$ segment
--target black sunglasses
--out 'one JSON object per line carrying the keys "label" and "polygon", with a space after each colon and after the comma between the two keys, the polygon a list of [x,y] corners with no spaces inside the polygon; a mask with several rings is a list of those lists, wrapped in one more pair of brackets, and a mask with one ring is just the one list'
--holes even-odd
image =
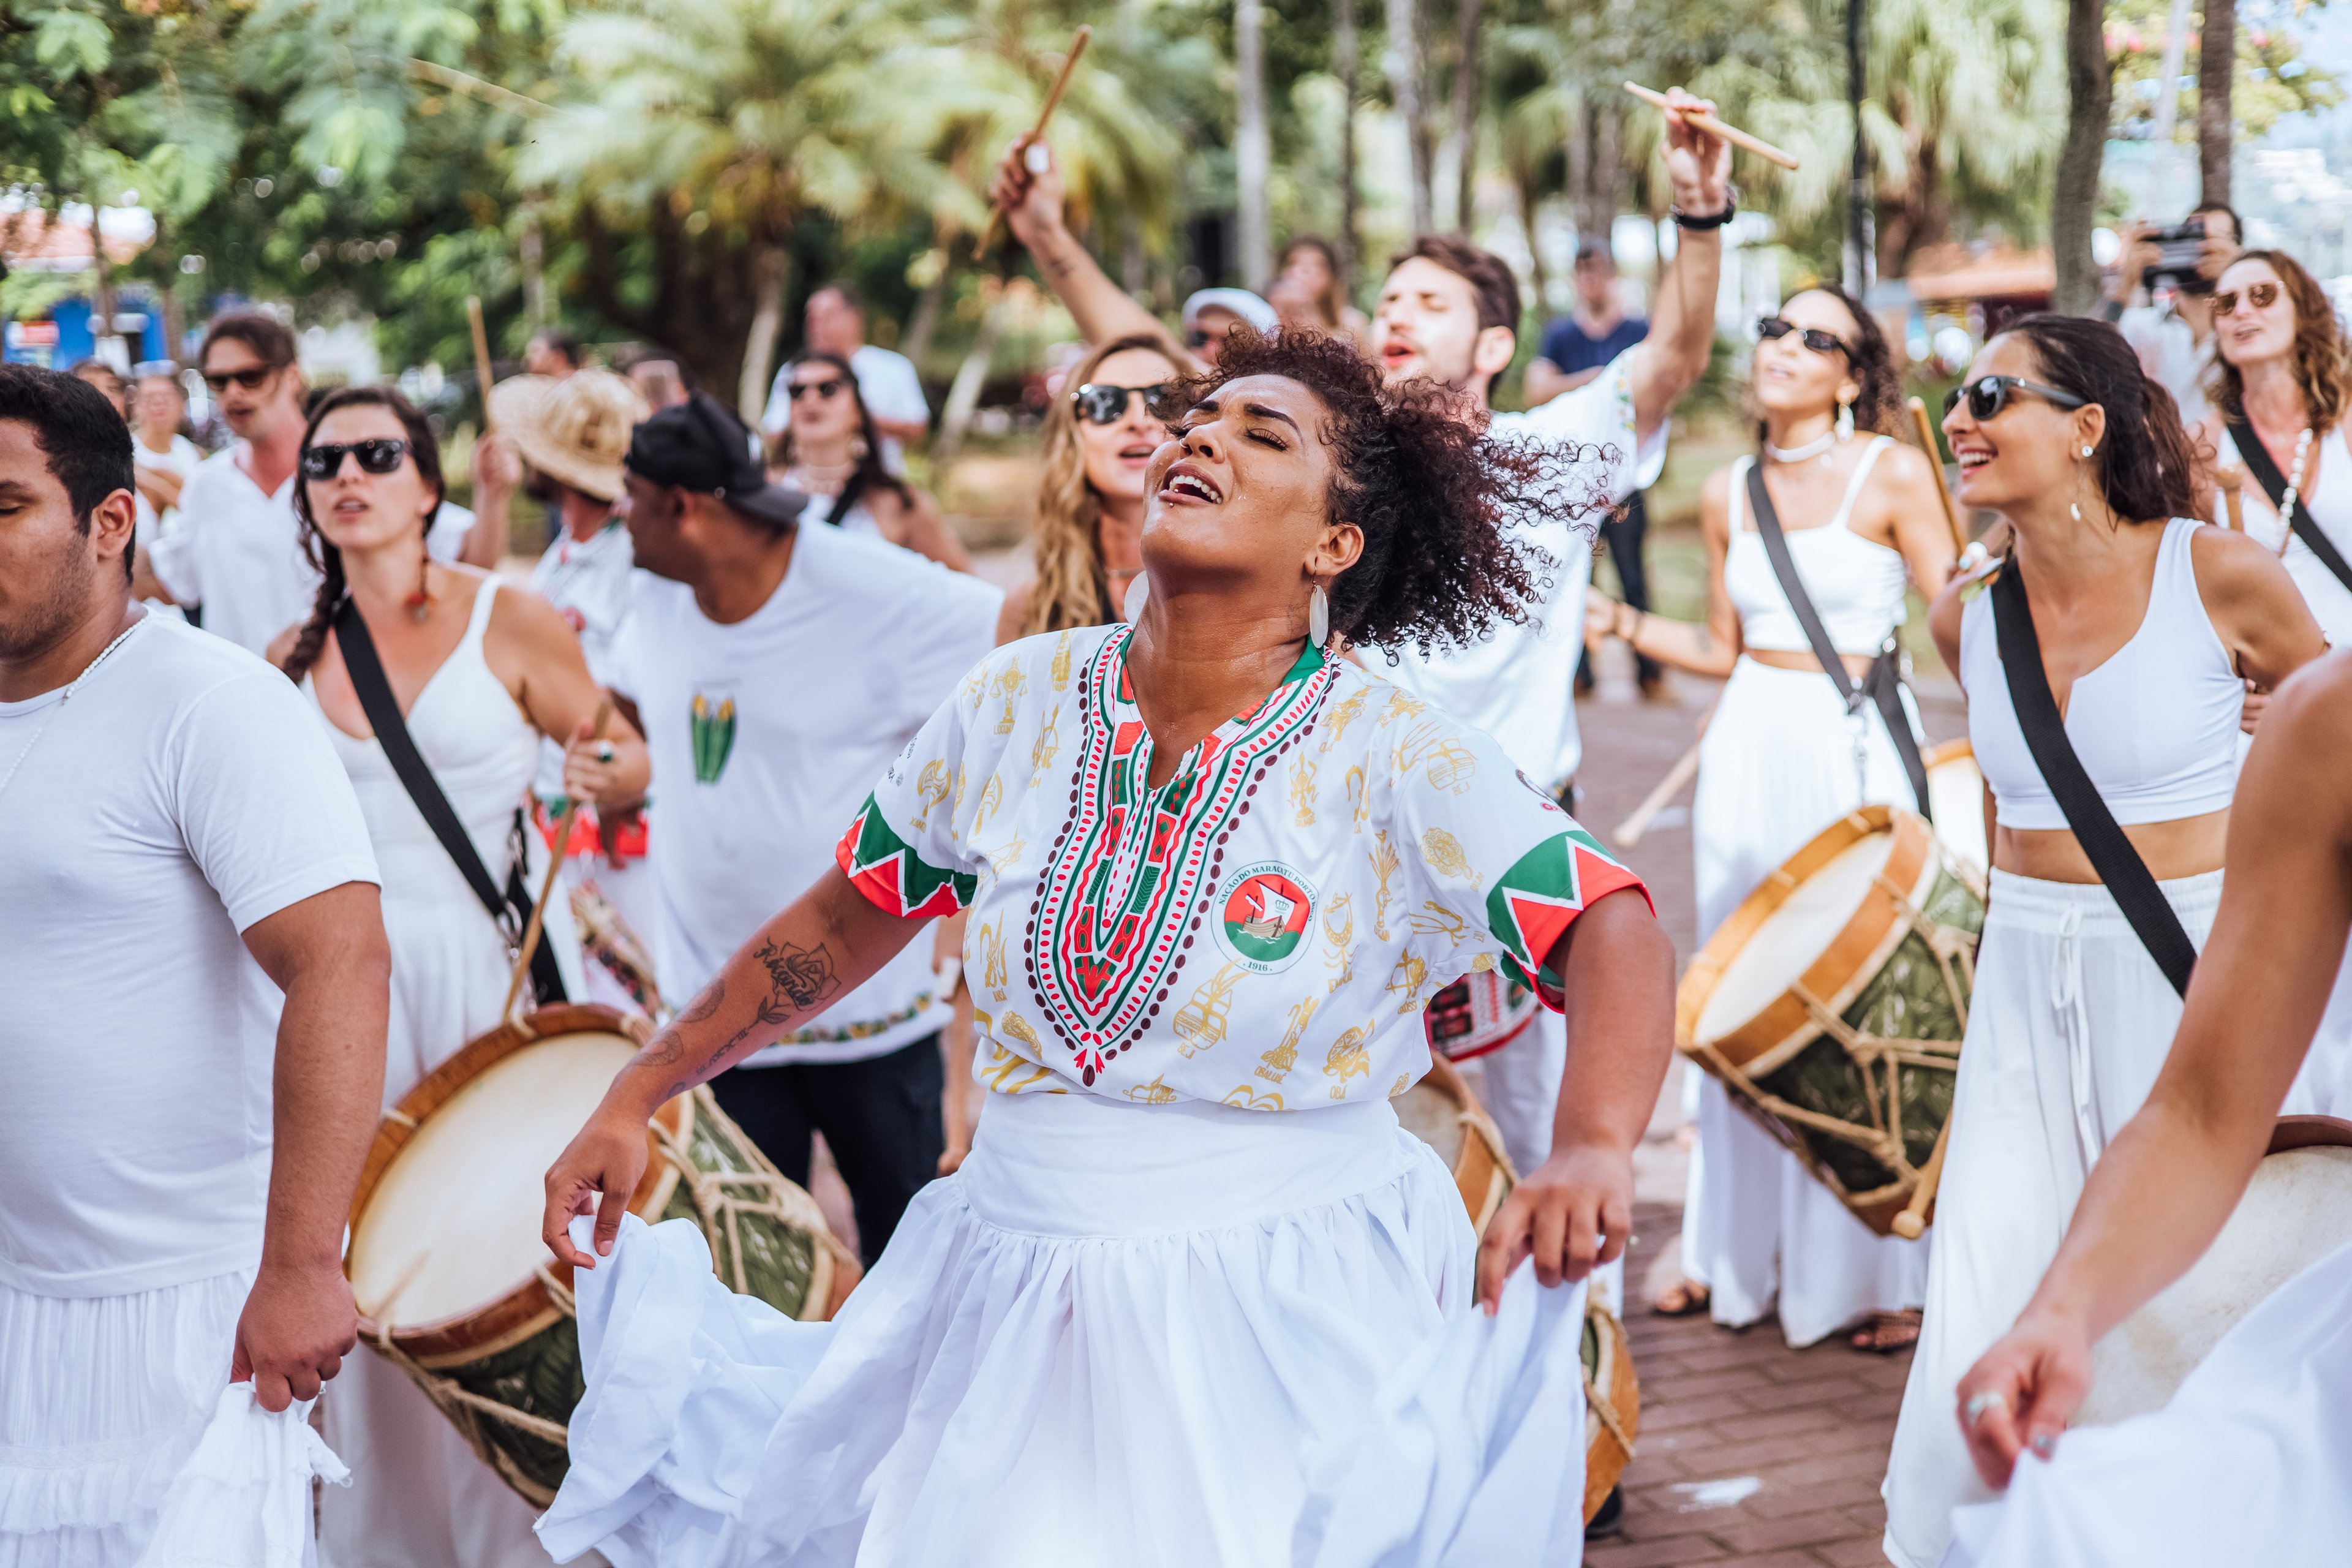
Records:
{"label": "black sunglasses", "polygon": [[362,472],[382,476],[395,471],[410,450],[410,444],[404,439],[376,438],[350,443],[319,444],[304,447],[300,457],[300,470],[307,480],[324,480],[333,478],[340,470],[346,453],[355,457]]}
{"label": "black sunglasses", "polygon": [[845,383],[841,378],[835,377],[814,382],[791,384],[790,400],[797,402],[806,395],[813,395],[822,401],[829,401],[844,389]]}
{"label": "black sunglasses", "polygon": [[1989,421],[2002,412],[2013,392],[2026,392],[2063,409],[2083,408],[2089,400],[2056,388],[2011,376],[1990,374],[1951,389],[1945,396],[1943,409],[1948,417],[1965,395],[1972,420],[1979,422]]}
{"label": "black sunglasses", "polygon": [[202,379],[215,395],[223,393],[232,382],[247,392],[257,391],[280,371],[283,366],[264,366],[227,373],[202,373]]}
{"label": "black sunglasses", "polygon": [[1776,341],[1793,332],[1798,333],[1804,347],[1815,353],[1824,355],[1838,353],[1851,360],[1851,350],[1843,341],[1827,330],[1816,328],[1800,328],[1784,318],[1768,315],[1759,318],[1757,328],[1760,340]]}
{"label": "black sunglasses", "polygon": [[1143,397],[1147,413],[1153,413],[1171,390],[1169,384],[1163,383],[1144,386],[1128,386],[1089,383],[1077,387],[1072,395],[1074,405],[1080,416],[1096,425],[1106,426],[1115,424],[1124,417],[1133,396]]}

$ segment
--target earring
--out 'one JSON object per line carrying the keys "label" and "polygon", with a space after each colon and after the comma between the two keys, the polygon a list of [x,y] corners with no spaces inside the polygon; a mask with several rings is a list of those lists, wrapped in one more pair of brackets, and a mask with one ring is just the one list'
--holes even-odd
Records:
{"label": "earring", "polygon": [[1319,648],[1328,642],[1330,636],[1328,601],[1325,589],[1318,582],[1312,590],[1308,606],[1309,638],[1312,645]]}
{"label": "earring", "polygon": [[2079,523],[2083,521],[2078,503],[2070,501],[2070,514],[2075,522]]}
{"label": "earring", "polygon": [[2095,447],[2088,446],[2082,447],[2082,457],[2086,459],[2091,458],[2095,454]]}
{"label": "earring", "polygon": [[428,549],[420,552],[419,578],[416,592],[405,600],[404,605],[416,623],[421,624],[427,619],[432,603],[429,589],[430,553]]}
{"label": "earring", "polygon": [[1836,424],[1836,437],[1841,444],[1850,441],[1853,437],[1854,427],[1852,401],[1841,401]]}
{"label": "earring", "polygon": [[1132,580],[1124,598],[1123,610],[1124,618],[1130,624],[1139,622],[1141,612],[1149,598],[1148,574],[1139,572]]}

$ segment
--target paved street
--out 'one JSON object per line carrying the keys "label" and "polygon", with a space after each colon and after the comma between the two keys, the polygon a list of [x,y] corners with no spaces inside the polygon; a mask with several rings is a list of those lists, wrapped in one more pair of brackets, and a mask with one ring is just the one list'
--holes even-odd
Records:
{"label": "paved street", "polygon": [[[1859,1355],[1835,1338],[1801,1352],[1790,1350],[1772,1323],[1735,1334],[1700,1320],[1665,1321],[1648,1314],[1645,1300],[1674,1276],[1687,1155],[1681,1141],[1679,1079],[1671,1078],[1637,1164],[1636,1250],[1628,1272],[1628,1328],[1643,1398],[1636,1457],[1624,1479],[1627,1501],[1622,1535],[1587,1550],[1591,1568],[1662,1568],[1699,1563],[1771,1568],[1882,1563],[1879,1487],[1909,1358]],[[1612,647],[1602,659],[1601,690],[1579,705],[1586,748],[1580,818],[1605,840],[1690,743],[1716,693],[1713,683],[1677,679],[1672,705],[1640,703]],[[1624,858],[1651,886],[1662,919],[1685,958],[1696,949],[1686,792]],[[1935,683],[1919,693],[1927,729],[1938,739],[1965,731],[1956,688]]]}

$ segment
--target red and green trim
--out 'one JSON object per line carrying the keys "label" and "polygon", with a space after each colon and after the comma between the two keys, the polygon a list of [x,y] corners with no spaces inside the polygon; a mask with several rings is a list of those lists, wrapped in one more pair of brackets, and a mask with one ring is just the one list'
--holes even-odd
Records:
{"label": "red and green trim", "polygon": [[873,795],[869,795],[836,847],[836,861],[845,875],[877,908],[904,919],[921,920],[950,916],[968,907],[977,892],[977,875],[940,869],[922,859],[889,826]]}
{"label": "red and green trim", "polygon": [[1580,826],[1572,826],[1523,855],[1497,881],[1487,900],[1487,921],[1493,933],[1507,950],[1502,963],[1506,973],[1529,986],[1554,1011],[1565,1011],[1563,981],[1547,962],[1553,948],[1579,914],[1601,898],[1626,888],[1637,889],[1655,910],[1643,880],[1607,854],[1595,838]]}

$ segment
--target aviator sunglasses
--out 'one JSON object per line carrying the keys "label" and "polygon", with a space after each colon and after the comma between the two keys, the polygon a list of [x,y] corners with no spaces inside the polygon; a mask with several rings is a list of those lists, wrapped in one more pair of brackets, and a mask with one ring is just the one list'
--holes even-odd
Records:
{"label": "aviator sunglasses", "polygon": [[1096,425],[1110,426],[1123,418],[1133,396],[1141,395],[1148,412],[1151,411],[1170,390],[1169,384],[1163,383],[1142,386],[1128,386],[1089,383],[1077,387],[1072,395],[1074,405],[1080,416]]}
{"label": "aviator sunglasses", "polygon": [[202,379],[215,395],[224,392],[233,383],[247,392],[257,392],[279,372],[282,366],[262,366],[227,373],[202,373]]}
{"label": "aviator sunglasses", "polygon": [[1759,318],[1756,330],[1763,341],[1776,341],[1795,331],[1805,348],[1817,354],[1825,355],[1836,353],[1851,358],[1851,351],[1843,341],[1829,331],[1817,328],[1801,328],[1780,316],[1769,315]]}
{"label": "aviator sunglasses", "polygon": [[1951,389],[1945,396],[1943,409],[1948,417],[1965,395],[1971,418],[1980,423],[1994,418],[2004,409],[2012,392],[2023,392],[2037,396],[2059,408],[2071,409],[2085,406],[2089,400],[2059,389],[2011,376],[1989,374]]}
{"label": "aviator sunglasses", "polygon": [[2242,291],[2235,289],[2215,292],[2212,297],[2213,314],[2218,318],[2226,317],[2233,313],[2242,298],[2255,310],[2267,310],[2278,301],[2281,291],[2280,285],[2273,281],[2263,281],[2252,284]]}
{"label": "aviator sunglasses", "polygon": [[813,396],[821,401],[830,401],[844,389],[845,383],[839,376],[818,381],[791,384],[790,396],[792,401],[798,402],[805,396]]}
{"label": "aviator sunglasses", "polygon": [[411,447],[404,439],[376,438],[350,443],[319,444],[303,448],[299,465],[305,479],[324,480],[333,478],[340,470],[346,453],[355,457],[362,472],[373,475],[386,475],[397,469]]}

